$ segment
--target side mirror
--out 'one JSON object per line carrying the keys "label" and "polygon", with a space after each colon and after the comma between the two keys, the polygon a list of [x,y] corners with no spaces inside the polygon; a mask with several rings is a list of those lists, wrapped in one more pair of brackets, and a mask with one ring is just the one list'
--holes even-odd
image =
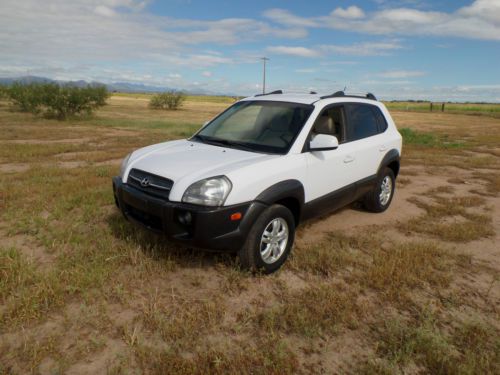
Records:
{"label": "side mirror", "polygon": [[335,136],[331,135],[323,134],[317,134],[309,143],[309,151],[324,151],[333,150],[337,149],[339,145],[338,140]]}

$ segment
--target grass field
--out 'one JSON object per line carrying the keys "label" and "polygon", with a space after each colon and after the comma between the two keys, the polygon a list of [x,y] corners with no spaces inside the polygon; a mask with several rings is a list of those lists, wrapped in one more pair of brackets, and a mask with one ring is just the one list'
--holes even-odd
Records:
{"label": "grass field", "polygon": [[[449,113],[479,115],[485,115],[500,118],[500,104],[480,103],[444,103],[444,112]],[[385,102],[386,106],[391,110],[421,112],[431,112],[431,103],[427,102],[420,103],[416,102]],[[443,103],[439,102],[432,103],[432,112],[441,112]]]}
{"label": "grass field", "polygon": [[166,112],[147,109],[147,98],[137,95],[116,95],[91,118],[61,122],[10,111],[6,103],[0,102],[0,357],[0,374],[53,373],[86,374],[205,374],[209,373],[278,374],[304,373],[393,374],[406,373],[459,374],[500,374],[500,119],[489,116],[397,111],[391,113],[405,137],[404,155],[396,194],[390,210],[382,214],[365,213],[357,204],[300,226],[292,255],[282,271],[269,276],[251,275],[240,270],[233,255],[199,251],[173,244],[127,223],[114,207],[110,178],[118,173],[121,158],[137,147],[187,136],[231,103],[230,97],[221,102],[213,98],[189,97],[182,110]]}
{"label": "grass field", "polygon": [[[445,113],[461,114],[482,115],[490,116],[500,118],[500,103],[445,103],[444,110]],[[384,102],[387,107],[391,110],[399,111],[422,112],[431,112],[430,102]],[[186,97],[188,101],[193,102],[233,103],[238,99],[237,97],[221,96],[199,96],[191,95]],[[114,93],[113,95],[117,97],[122,97],[148,100],[154,94],[144,93]],[[442,112],[442,102],[432,102],[432,112]]]}

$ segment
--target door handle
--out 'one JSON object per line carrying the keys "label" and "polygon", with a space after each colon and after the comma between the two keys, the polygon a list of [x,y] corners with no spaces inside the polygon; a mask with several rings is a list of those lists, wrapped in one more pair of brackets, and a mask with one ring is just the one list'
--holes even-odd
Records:
{"label": "door handle", "polygon": [[380,147],[379,150],[381,152],[383,152],[387,150],[387,146],[384,145]]}
{"label": "door handle", "polygon": [[344,159],[344,163],[349,163],[354,161],[355,160],[354,157],[350,156],[346,156]]}

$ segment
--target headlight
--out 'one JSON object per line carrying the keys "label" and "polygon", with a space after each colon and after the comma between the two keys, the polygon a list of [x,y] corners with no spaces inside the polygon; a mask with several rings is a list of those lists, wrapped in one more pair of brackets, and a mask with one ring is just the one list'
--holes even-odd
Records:
{"label": "headlight", "polygon": [[120,177],[122,177],[122,179],[125,172],[126,168],[128,164],[128,162],[132,153],[129,153],[123,160],[121,164],[120,171]]}
{"label": "headlight", "polygon": [[183,196],[182,201],[186,203],[208,206],[222,206],[232,187],[232,185],[228,177],[222,176],[204,179],[194,183],[188,187]]}

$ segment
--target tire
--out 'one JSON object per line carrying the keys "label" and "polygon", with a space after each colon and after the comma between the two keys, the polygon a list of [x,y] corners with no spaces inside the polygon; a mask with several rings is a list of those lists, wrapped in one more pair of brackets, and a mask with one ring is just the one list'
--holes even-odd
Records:
{"label": "tire", "polygon": [[[295,223],[294,218],[290,210],[284,206],[276,204],[266,209],[258,218],[250,230],[245,243],[238,253],[241,266],[246,269],[256,272],[261,272],[265,274],[269,274],[279,269],[287,259],[293,245],[295,233]],[[281,239],[285,234],[287,232],[286,242]]]}
{"label": "tire", "polygon": [[[377,178],[377,181],[374,189],[365,195],[363,202],[364,207],[369,211],[377,213],[383,212],[388,208],[391,203],[392,199],[394,195],[395,187],[395,181],[394,172],[389,168],[385,168],[382,172]],[[383,189],[386,192],[383,195]]]}

